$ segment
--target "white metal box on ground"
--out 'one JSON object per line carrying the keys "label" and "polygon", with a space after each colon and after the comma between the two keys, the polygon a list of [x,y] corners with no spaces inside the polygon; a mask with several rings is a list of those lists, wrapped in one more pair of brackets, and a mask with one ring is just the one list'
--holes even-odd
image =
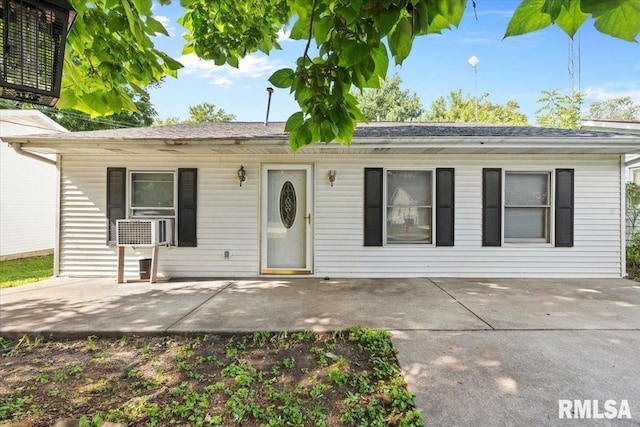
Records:
{"label": "white metal box on ground", "polygon": [[148,246],[171,245],[172,241],[172,219],[134,219],[130,220],[117,220],[117,246]]}

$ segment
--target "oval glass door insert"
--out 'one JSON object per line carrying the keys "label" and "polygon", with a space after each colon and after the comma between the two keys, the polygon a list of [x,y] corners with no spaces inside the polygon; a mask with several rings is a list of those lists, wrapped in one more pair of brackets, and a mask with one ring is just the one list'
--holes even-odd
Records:
{"label": "oval glass door insert", "polygon": [[296,215],[297,198],[294,186],[290,181],[286,181],[281,188],[280,197],[280,215],[282,223],[286,229],[290,229],[294,223]]}

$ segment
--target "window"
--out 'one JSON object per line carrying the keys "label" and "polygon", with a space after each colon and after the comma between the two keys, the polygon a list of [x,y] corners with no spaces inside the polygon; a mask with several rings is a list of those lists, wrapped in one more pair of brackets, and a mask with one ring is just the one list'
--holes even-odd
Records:
{"label": "window", "polygon": [[430,171],[396,170],[386,170],[386,243],[431,243],[432,239],[432,175]]}
{"label": "window", "polygon": [[[414,243],[433,243],[437,246],[454,246],[455,234],[455,168],[438,168],[434,171],[386,170],[380,167],[364,168],[364,219],[363,238],[365,247],[380,247],[387,243],[391,244]],[[435,216],[435,228],[433,223]]]}
{"label": "window", "polygon": [[504,231],[504,242],[531,242],[550,243],[550,215],[551,211],[550,182],[550,172],[505,172]]}
{"label": "window", "polygon": [[177,233],[177,245],[181,247],[197,247],[197,168],[180,168],[176,171],[135,171],[129,172],[123,167],[108,167],[106,180],[107,234],[107,245],[112,246],[116,244],[116,224],[119,219],[147,217],[166,217],[174,219],[174,242]]}
{"label": "window", "polygon": [[131,173],[131,199],[130,201],[131,217],[176,217],[175,177],[175,172],[145,171],[135,171]]}
{"label": "window", "polygon": [[[536,242],[551,243],[551,236],[552,231],[554,247],[574,247],[574,169],[555,169],[554,173],[546,172],[505,172],[500,168],[483,168],[482,175],[482,245],[486,247],[503,245],[503,227],[504,229],[504,242]],[[503,195],[503,180],[506,181]],[[553,211],[551,207],[551,200],[553,200]],[[553,231],[550,227],[553,222]]]}

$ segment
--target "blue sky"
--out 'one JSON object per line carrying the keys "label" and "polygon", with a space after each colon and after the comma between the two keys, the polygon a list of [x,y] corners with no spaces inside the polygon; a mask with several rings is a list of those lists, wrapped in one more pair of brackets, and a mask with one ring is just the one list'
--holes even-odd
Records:
{"label": "blue sky", "polygon": [[[390,66],[389,77],[397,72],[403,80],[402,88],[417,93],[425,110],[438,97],[459,89],[474,95],[474,71],[467,61],[472,56],[477,56],[478,94],[489,93],[489,101],[503,103],[511,99],[516,100],[531,123],[535,125],[535,111],[541,106],[535,101],[541,97],[541,91],[557,88],[566,93],[570,93],[569,63],[571,54],[569,37],[556,27],[517,37],[502,39],[510,18],[519,1],[476,0],[477,21],[470,1],[459,28],[416,39],[410,57],[400,66]],[[282,51],[273,51],[269,56],[258,54],[244,58],[238,70],[227,66],[220,67],[194,57],[182,55],[184,29],[176,21],[183,14],[177,0],[170,6],[154,6],[154,15],[165,24],[172,37],[159,36],[155,40],[156,46],[184,64],[177,79],[168,78],[160,88],[151,91],[151,101],[162,119],[172,116],[187,118],[189,105],[208,102],[236,115],[238,121],[263,121],[266,113],[268,78],[277,68],[294,67],[294,60],[304,51],[304,43],[281,38]],[[591,102],[622,96],[630,96],[640,104],[640,44],[623,41],[601,34],[594,29],[592,21],[588,21],[580,30],[573,43],[574,87],[587,94],[585,111]],[[288,90],[276,89],[272,97],[270,121],[285,121],[298,107]]]}

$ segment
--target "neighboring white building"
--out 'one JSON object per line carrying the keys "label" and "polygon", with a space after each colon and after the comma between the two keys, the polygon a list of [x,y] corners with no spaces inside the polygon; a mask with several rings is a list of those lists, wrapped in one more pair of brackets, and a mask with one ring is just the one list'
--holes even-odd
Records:
{"label": "neighboring white building", "polygon": [[[160,249],[158,275],[169,277],[256,277],[264,275],[308,275],[320,277],[625,277],[624,200],[624,155],[640,153],[640,135],[472,124],[378,123],[358,126],[350,146],[320,143],[291,153],[283,123],[231,123],[208,123],[9,138],[25,150],[42,155],[57,154],[59,166],[59,241],[58,274],[66,276],[115,277],[118,265],[116,223],[119,219],[172,218],[174,245]],[[126,248],[123,271],[128,278],[138,277],[138,259],[149,257],[150,249],[139,246]],[[335,171],[335,183],[329,180],[329,171]]]}
{"label": "neighboring white building", "polygon": [[[586,120],[584,119],[580,121],[580,129],[610,132],[620,132],[625,133],[640,134],[640,121],[626,121],[604,120]],[[626,181],[632,181],[640,185],[640,155],[629,155],[626,159],[627,164],[626,177]]]}
{"label": "neighboring white building", "polygon": [[[27,256],[53,253],[56,235],[57,197],[57,171],[54,165],[21,155],[2,140],[6,137],[57,132],[67,132],[64,128],[38,110],[0,110],[0,260],[12,259]],[[49,159],[56,159],[53,154]]]}

